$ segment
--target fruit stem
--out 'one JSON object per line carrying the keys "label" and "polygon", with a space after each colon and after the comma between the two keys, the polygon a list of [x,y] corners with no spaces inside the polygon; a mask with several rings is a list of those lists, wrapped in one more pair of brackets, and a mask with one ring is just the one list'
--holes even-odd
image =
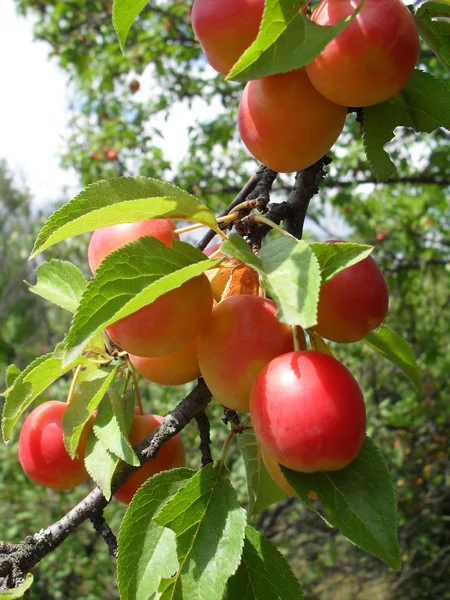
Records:
{"label": "fruit stem", "polygon": [[297,240],[297,238],[269,219],[268,218],[261,215],[251,215],[248,219],[253,222],[257,222],[265,224],[272,228],[274,230],[278,232],[283,235],[291,237]]}
{"label": "fruit stem", "polygon": [[295,352],[307,350],[306,338],[303,330],[300,326],[294,325],[292,327],[293,343]]}
{"label": "fruit stem", "polygon": [[134,386],[139,413],[141,416],[145,414],[144,413],[141,396],[139,390],[138,383],[138,379],[135,371],[130,359],[127,357],[124,359],[126,363],[130,373],[133,380],[133,386]]}
{"label": "fruit stem", "polygon": [[82,365],[78,365],[75,371],[74,376],[71,383],[67,398],[66,403],[69,404],[73,396],[78,378],[82,368]]}
{"label": "fruit stem", "polygon": [[[196,224],[175,229],[173,233],[178,235],[184,233],[192,231],[206,226],[201,223],[194,223]],[[217,223],[221,223],[238,219],[238,216],[236,212],[234,212],[229,215],[224,216],[216,219]]]}
{"label": "fruit stem", "polygon": [[231,442],[234,437],[235,433],[234,429],[231,429],[228,434],[227,437],[224,442],[218,461],[218,463],[224,463],[225,461],[229,446]]}

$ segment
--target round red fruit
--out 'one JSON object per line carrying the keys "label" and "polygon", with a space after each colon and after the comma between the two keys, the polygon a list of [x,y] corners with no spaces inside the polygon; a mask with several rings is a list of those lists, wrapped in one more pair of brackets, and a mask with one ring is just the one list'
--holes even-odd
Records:
{"label": "round red fruit", "polygon": [[313,327],[314,331],[326,339],[340,343],[349,343],[361,340],[370,332],[381,325],[387,314],[389,302],[389,295],[386,282],[379,268],[371,256],[340,272],[322,286],[320,290],[317,319],[317,325]]}
{"label": "round red fruit", "polygon": [[354,377],[336,358],[310,350],[290,353],[277,357],[266,366],[257,378],[251,392],[250,413],[255,432],[261,444],[277,462],[286,467],[301,472],[332,471],[342,469],[356,457],[363,443],[366,423],[366,413],[362,393]]}
{"label": "round red fruit", "polygon": [[276,319],[277,307],[271,300],[251,295],[234,295],[220,302],[213,310],[211,317],[199,338],[198,347],[199,367],[207,385],[218,402],[232,409],[248,412],[251,387],[261,369],[277,356],[293,349],[293,344],[291,328]]}
{"label": "round red fruit", "polygon": [[[365,0],[364,6],[353,21],[334,39],[324,49],[306,68],[310,81],[320,93],[331,101],[346,106],[357,107],[368,106],[383,102],[394,96],[405,86],[412,74],[419,56],[420,44],[413,16],[401,0]],[[359,0],[323,0],[313,12],[311,20],[322,26],[330,26],[351,15],[360,4]]]}
{"label": "round red fruit", "polygon": [[84,465],[84,458],[87,436],[92,425],[92,420],[84,427],[77,449],[77,458],[71,459],[64,445],[62,426],[62,417],[67,407],[66,403],[55,401],[47,401],[35,408],[27,417],[21,430],[19,440],[19,461],[24,471],[30,479],[46,487],[61,490],[68,490],[73,488],[88,479],[89,475]]}

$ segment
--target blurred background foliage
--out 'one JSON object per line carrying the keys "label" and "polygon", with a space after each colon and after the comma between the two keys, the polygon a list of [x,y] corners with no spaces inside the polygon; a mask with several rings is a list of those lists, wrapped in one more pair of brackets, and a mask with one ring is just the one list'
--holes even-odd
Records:
{"label": "blurred background foliage", "polygon": [[[370,433],[381,448],[392,470],[399,501],[400,536],[403,571],[392,574],[379,560],[358,550],[290,497],[262,513],[256,522],[261,531],[282,549],[303,584],[307,597],[326,600],[450,598],[450,476],[449,441],[450,301],[450,186],[449,133],[441,129],[426,137],[401,129],[389,148],[399,170],[387,184],[376,184],[365,157],[358,123],[351,114],[345,130],[334,149],[329,174],[319,195],[312,201],[306,223],[306,239],[344,238],[375,245],[375,256],[388,281],[392,301],[386,323],[410,342],[422,371],[424,392],[421,398],[399,372],[360,344],[335,346],[336,355],[354,373],[364,391],[370,417]],[[234,119],[242,85],[226,82],[206,65],[189,25],[189,0],[154,1],[148,4],[130,32],[125,58],[121,54],[111,22],[111,2],[102,0],[17,0],[17,9],[34,20],[35,37],[44,40],[72,79],[71,128],[62,162],[77,169],[82,185],[111,176],[140,174],[169,180],[192,192],[215,211],[226,205],[257,167],[239,142]],[[26,260],[42,221],[55,207],[47,207],[42,215],[31,211],[32,190],[14,188],[6,163],[0,163],[0,380],[3,388],[5,367],[13,362],[22,368],[34,357],[50,350],[67,329],[70,316],[28,292],[24,280],[33,282],[36,264]],[[106,547],[87,523],[35,570],[37,582],[32,595],[42,599],[117,599],[113,560],[107,556]],[[8,447],[0,446],[0,539],[14,542],[58,519],[90,490],[87,484],[67,494],[33,486],[21,472],[16,456],[17,435]],[[167,144],[160,129],[173,114],[185,115],[189,140],[186,154],[174,161],[166,149],[177,142],[176,134]],[[147,409],[164,414],[181,398],[186,390],[141,385]],[[86,237],[82,236],[53,247],[45,256],[70,259],[86,273]],[[212,404],[208,410],[213,426],[214,452],[224,434],[220,408]],[[444,79],[449,78],[435,58],[424,49],[419,66]],[[190,466],[199,466],[195,425],[183,432],[190,447]],[[64,378],[44,394],[42,400],[63,399],[69,384]],[[116,532],[125,508],[113,502],[105,513]],[[274,197],[282,200],[292,182],[292,176],[281,176],[276,183]],[[243,467],[235,447],[231,455],[235,481],[243,486]]]}

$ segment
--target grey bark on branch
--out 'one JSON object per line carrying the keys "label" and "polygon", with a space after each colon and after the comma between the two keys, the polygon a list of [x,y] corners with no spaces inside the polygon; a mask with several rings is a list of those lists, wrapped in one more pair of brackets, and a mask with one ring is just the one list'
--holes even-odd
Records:
{"label": "grey bark on branch", "polygon": [[[87,519],[95,519],[108,504],[99,487],[95,487],[84,499],[57,522],[27,538],[18,544],[11,544],[0,541],[0,590],[13,589],[22,583],[27,573],[48,554],[59,546],[76,529]],[[162,445],[179,432],[194,418],[205,410],[212,396],[204,381],[200,379],[192,391],[165,417],[161,423],[147,438],[134,448],[139,459],[142,464],[151,459],[155,458]],[[112,484],[112,492],[116,492],[137,468],[123,463],[114,476]]]}

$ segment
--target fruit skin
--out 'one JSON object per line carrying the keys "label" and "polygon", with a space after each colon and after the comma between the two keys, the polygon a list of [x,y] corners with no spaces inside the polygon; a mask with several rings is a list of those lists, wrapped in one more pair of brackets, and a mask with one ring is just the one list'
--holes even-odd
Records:
{"label": "fruit skin", "polygon": [[84,465],[84,458],[87,436],[94,420],[90,420],[83,430],[77,449],[77,458],[71,459],[64,445],[61,421],[67,407],[66,403],[55,401],[48,401],[36,407],[27,417],[21,430],[19,438],[19,460],[22,467],[27,476],[34,481],[44,486],[58,490],[70,490],[88,479],[89,475]]}
{"label": "fruit skin", "polygon": [[88,251],[88,261],[92,272],[94,273],[101,261],[110,253],[128,243],[144,236],[153,236],[170,248],[172,247],[173,239],[178,240],[178,236],[174,234],[175,224],[171,219],[151,219],[130,223],[126,223],[109,226],[94,231],[89,244]]}
{"label": "fruit skin", "polygon": [[137,372],[148,380],[161,385],[167,386],[171,386],[184,384],[199,378],[201,375],[198,363],[197,352],[197,337],[179,350],[166,356],[156,357],[141,357],[133,355],[129,355],[130,360]]}
{"label": "fruit skin", "polygon": [[[217,267],[219,268],[208,269],[205,273],[210,281],[213,293],[214,301],[220,302],[223,293],[232,273],[232,268],[224,267]],[[220,248],[221,244],[216,244],[202,251],[208,256],[210,256]],[[231,259],[228,264],[236,265],[238,261]],[[221,252],[214,258],[223,258],[224,256]]]}
{"label": "fruit skin", "polygon": [[287,480],[283,474],[280,467],[278,463],[268,450],[261,446],[261,453],[262,459],[267,470],[269,474],[274,482],[280,489],[284,491],[289,495],[296,496],[296,493],[293,487],[289,484]]}
{"label": "fruit skin", "polygon": [[226,75],[244,52],[253,42],[257,36],[261,22],[264,8],[264,0],[195,0],[192,9],[191,19],[194,32],[210,65],[220,73]]}
{"label": "fruit skin", "polygon": [[214,308],[210,319],[199,338],[198,347],[198,356],[201,373],[216,400],[231,409],[248,412],[251,387],[261,369],[277,356],[293,349],[293,344],[291,328],[279,322],[276,317],[277,307],[271,300],[255,296],[245,295],[236,295],[223,300]]}
{"label": "fruit skin", "polygon": [[291,469],[302,472],[331,471],[342,469],[356,457],[363,443],[366,423],[365,406],[361,390],[351,373],[334,357],[314,351],[290,352],[271,361],[258,376],[251,391],[250,414],[255,432],[260,442],[277,462]]}
{"label": "fruit skin", "polygon": [[161,296],[153,302],[128,316],[112,324],[106,328],[106,332],[116,345],[130,353],[142,357],[159,357],[168,355],[178,351],[199,335],[211,314],[213,303],[212,288],[206,275],[202,274],[187,281],[179,287]]}
{"label": "fruit skin", "polygon": [[382,323],[388,311],[389,299],[389,294],[386,282],[379,268],[373,258],[369,257],[340,272],[322,286],[320,291],[317,318],[318,324],[312,329],[326,339],[341,343],[349,343],[359,341]]}
{"label": "fruit skin", "polygon": [[[122,503],[129,504],[134,494],[143,483],[153,475],[165,470],[185,466],[185,451],[183,442],[181,436],[177,434],[163,445],[160,449],[155,459],[150,459],[130,477],[126,483],[125,482],[113,496]],[[132,424],[129,435],[129,440],[132,446],[134,447],[146,438],[162,421],[163,417],[156,415],[135,415]]]}
{"label": "fruit skin", "polygon": [[[419,56],[420,47],[418,34],[413,17],[401,0],[366,0],[363,8],[357,16],[306,68],[309,78],[316,89],[328,99],[341,105],[355,107],[368,106],[385,101],[397,94],[406,84],[411,76]],[[311,19],[319,25],[333,25],[339,20],[351,15],[359,4],[359,0],[323,0],[313,12]]]}
{"label": "fruit skin", "polygon": [[286,73],[274,75],[247,82],[239,104],[238,121],[239,132],[245,145],[254,157],[268,167],[279,172],[292,172],[307,168],[324,156],[334,144],[342,130],[346,119],[347,110],[343,107],[331,102],[318,93],[311,84],[303,68]]}

